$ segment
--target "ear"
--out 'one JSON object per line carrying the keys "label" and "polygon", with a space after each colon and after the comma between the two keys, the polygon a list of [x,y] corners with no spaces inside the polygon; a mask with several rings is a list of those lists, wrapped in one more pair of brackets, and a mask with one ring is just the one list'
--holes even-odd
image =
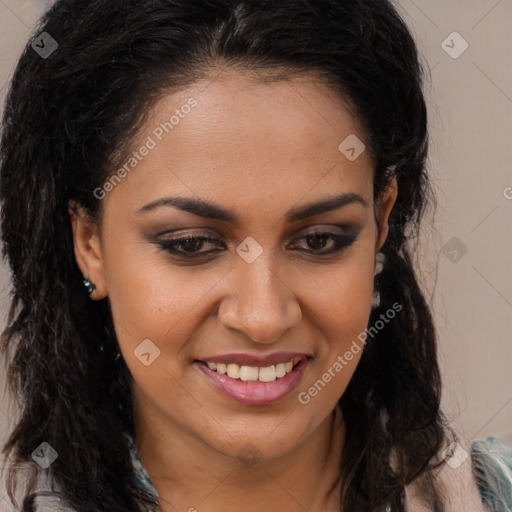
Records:
{"label": "ear", "polygon": [[376,242],[376,254],[384,244],[389,232],[388,219],[396,200],[398,192],[396,177],[393,177],[384,191],[381,196],[377,201],[376,206],[376,217],[378,232]]}
{"label": "ear", "polygon": [[95,290],[90,294],[90,298],[94,300],[104,299],[107,295],[104,278],[102,253],[97,224],[92,220],[83,207],[70,201],[68,210],[70,216],[74,245],[74,252],[77,263],[85,279],[87,276],[95,286]]}

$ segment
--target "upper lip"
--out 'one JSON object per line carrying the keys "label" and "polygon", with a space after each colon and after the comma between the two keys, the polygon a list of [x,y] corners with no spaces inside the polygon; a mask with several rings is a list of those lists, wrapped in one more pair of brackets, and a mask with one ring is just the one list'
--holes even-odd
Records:
{"label": "upper lip", "polygon": [[291,352],[276,352],[265,356],[242,353],[234,353],[205,357],[199,361],[206,362],[232,364],[236,364],[240,366],[265,367],[291,361],[296,364],[302,360],[313,357],[305,353]]}

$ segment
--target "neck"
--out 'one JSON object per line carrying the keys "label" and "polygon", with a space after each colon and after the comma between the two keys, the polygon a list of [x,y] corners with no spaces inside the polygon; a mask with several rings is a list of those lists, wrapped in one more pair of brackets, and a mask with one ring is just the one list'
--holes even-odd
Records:
{"label": "neck", "polygon": [[211,512],[221,510],[228,512],[243,510],[259,510],[297,512],[333,512],[341,510],[340,493],[340,464],[345,432],[341,411],[337,407],[302,444],[281,458],[242,463],[238,458],[227,457],[183,433],[174,431],[164,433],[150,428],[155,422],[144,423],[138,420],[136,426],[136,444],[142,462],[158,493],[162,512],[173,512],[177,510]]}

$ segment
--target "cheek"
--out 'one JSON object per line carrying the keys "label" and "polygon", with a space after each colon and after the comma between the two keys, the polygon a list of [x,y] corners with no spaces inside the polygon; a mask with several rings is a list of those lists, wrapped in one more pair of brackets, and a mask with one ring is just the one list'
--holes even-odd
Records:
{"label": "cheek", "polygon": [[[365,347],[361,340],[364,340],[361,335],[367,327],[371,311],[371,305],[374,288],[373,269],[373,265],[369,271],[366,267],[357,272],[351,274],[338,302],[337,315],[333,319],[333,323],[330,331],[338,335],[331,338],[330,349],[331,359],[336,356],[345,354],[354,344]],[[355,351],[356,353],[353,358],[348,354],[349,364],[354,371],[362,351]]]}
{"label": "cheek", "polygon": [[[180,340],[188,337],[187,327],[191,321],[195,305],[201,301],[215,282],[208,273],[200,274],[192,269],[173,265],[163,256],[154,257],[159,249],[143,246],[139,243],[127,244],[123,247],[118,246],[106,253],[105,264],[105,273],[110,304],[118,339],[121,347],[129,355],[144,339],[150,339],[162,350],[179,350]],[[169,346],[163,341],[170,337],[177,342]]]}
{"label": "cheek", "polygon": [[[343,333],[347,334],[362,330],[366,327],[371,310],[374,282],[374,270],[372,262],[358,260],[345,265],[340,265],[339,269],[325,274],[319,274],[310,288],[308,303],[314,306],[315,311],[328,331],[330,337]],[[344,340],[347,336],[343,336],[340,340]]]}
{"label": "cheek", "polygon": [[319,277],[311,293],[311,304],[315,304],[314,310],[317,323],[323,335],[324,342],[318,345],[317,356],[301,402],[305,404],[321,393],[322,397],[315,405],[320,408],[321,402],[333,405],[344,392],[360,360],[364,347],[364,335],[370,315],[374,281],[374,271],[373,260],[366,258],[340,266],[339,272],[332,272],[329,279]]}

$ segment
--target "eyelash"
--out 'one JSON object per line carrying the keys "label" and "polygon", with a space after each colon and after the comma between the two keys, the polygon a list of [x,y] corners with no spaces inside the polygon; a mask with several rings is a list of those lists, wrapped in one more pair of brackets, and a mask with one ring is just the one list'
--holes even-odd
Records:
{"label": "eyelash", "polygon": [[[190,234],[179,238],[162,240],[157,242],[161,248],[172,255],[183,257],[187,259],[193,259],[211,255],[216,252],[221,252],[216,250],[198,252],[182,251],[178,250],[183,244],[192,243],[201,243],[201,248],[204,243],[223,243],[220,238]],[[314,230],[296,239],[298,241],[306,241],[309,237],[311,242],[320,240],[321,242],[330,239],[334,241],[334,247],[325,252],[319,252],[323,250],[306,250],[303,252],[317,256],[327,256],[339,253],[351,246],[357,239],[356,234],[338,234],[326,231]]]}

